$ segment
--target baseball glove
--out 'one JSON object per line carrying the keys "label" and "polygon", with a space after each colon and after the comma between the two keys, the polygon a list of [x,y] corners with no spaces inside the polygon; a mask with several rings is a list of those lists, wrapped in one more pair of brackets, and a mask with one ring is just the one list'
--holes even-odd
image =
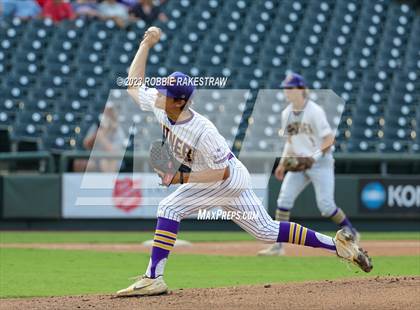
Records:
{"label": "baseball glove", "polygon": [[191,169],[187,166],[180,163],[173,155],[167,144],[161,140],[157,140],[152,143],[150,149],[149,156],[150,154],[150,164],[153,169],[158,173],[162,181],[161,185],[168,186],[171,184],[178,170],[181,174],[180,179],[183,184],[183,173],[187,172],[191,172]]}
{"label": "baseball glove", "polygon": [[298,122],[294,122],[292,123],[287,125],[286,130],[287,134],[291,136],[296,135],[299,133],[299,129],[300,123]]}
{"label": "baseball glove", "polygon": [[295,172],[299,171],[303,171],[311,168],[315,160],[311,157],[286,157],[283,161],[283,165],[286,171],[291,171]]}

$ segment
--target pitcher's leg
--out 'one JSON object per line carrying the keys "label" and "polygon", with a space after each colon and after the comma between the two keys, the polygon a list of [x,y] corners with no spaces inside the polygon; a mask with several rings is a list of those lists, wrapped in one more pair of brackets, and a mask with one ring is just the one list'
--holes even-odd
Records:
{"label": "pitcher's leg", "polygon": [[[196,211],[200,208],[207,208],[210,203],[222,201],[232,196],[234,197],[238,196],[239,190],[230,186],[238,181],[234,174],[231,178],[215,186],[201,186],[194,184],[186,184],[181,186],[174,192],[160,202],[158,209],[158,218],[149,263],[145,275],[138,278],[136,282],[128,287],[117,292],[119,296],[140,295],[156,295],[167,291],[167,286],[163,279],[164,270],[167,259],[175,243],[182,218]],[[220,195],[215,194],[217,191]]]}
{"label": "pitcher's leg", "polygon": [[176,240],[180,222],[162,217],[158,217],[156,226],[149,264],[146,271],[146,275],[151,278],[155,278],[163,274],[167,258],[174,245]]}
{"label": "pitcher's leg", "polygon": [[[290,221],[290,211],[293,207],[295,201],[298,196],[308,184],[309,180],[306,175],[302,172],[288,172],[285,177],[282,183],[279,195],[277,202],[277,208],[275,214],[275,220],[280,221]],[[257,253],[260,256],[277,256],[285,254],[284,249],[281,243],[273,244]]]}
{"label": "pitcher's leg", "polygon": [[164,268],[169,254],[175,243],[179,227],[179,222],[174,220],[160,217],[158,217],[149,263],[145,275],[137,277],[136,282],[124,289],[120,290],[116,293],[120,296],[143,295],[158,295],[167,292],[168,287],[163,279]]}
{"label": "pitcher's leg", "polygon": [[244,187],[246,176],[242,175],[239,171],[232,171],[231,175],[226,181],[208,184],[186,184],[181,186],[174,192],[162,200],[159,204],[157,213],[158,218],[152,251],[149,264],[146,275],[152,278],[163,275],[165,263],[176,240],[177,233],[179,228],[179,223],[182,219],[191,214],[196,212],[200,209],[209,209],[215,206],[223,206],[229,203],[233,199],[239,196]]}
{"label": "pitcher's leg", "polygon": [[333,251],[336,250],[333,238],[311,230],[296,223],[290,222],[281,222],[273,220],[266,211],[260,200],[252,190],[246,190],[241,195],[233,201],[229,207],[230,210],[239,210],[243,214],[255,214],[255,217],[250,220],[248,216],[234,220],[237,224],[256,238],[261,241],[274,243],[275,242],[281,242],[292,243],[305,246],[318,247]]}
{"label": "pitcher's leg", "polygon": [[261,202],[252,190],[246,190],[227,207],[231,210],[239,210],[243,213],[254,213],[257,217],[249,219],[250,217],[235,219],[236,223],[259,240],[269,242],[282,242],[293,243],[298,245],[322,248],[336,253],[338,257],[344,258],[360,267],[363,271],[368,272],[372,269],[371,260],[365,251],[359,247],[350,234],[343,230],[338,231],[335,238],[330,237],[307,228],[292,222],[279,222],[271,219]]}
{"label": "pitcher's leg", "polygon": [[239,211],[240,218],[234,218],[233,221],[250,234],[254,236],[258,240],[266,242],[276,242],[278,235],[280,222],[273,220],[266,211],[260,200],[252,190],[245,190],[239,197],[233,200],[229,206],[226,206],[226,209],[232,211],[237,212]]}

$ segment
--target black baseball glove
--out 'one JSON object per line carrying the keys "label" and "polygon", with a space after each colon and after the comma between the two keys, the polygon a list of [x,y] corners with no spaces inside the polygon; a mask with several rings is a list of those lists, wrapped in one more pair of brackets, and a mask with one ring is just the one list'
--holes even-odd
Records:
{"label": "black baseball glove", "polygon": [[311,168],[315,160],[311,157],[285,157],[282,163],[286,171],[291,171],[295,172],[299,171],[303,171]]}
{"label": "black baseball glove", "polygon": [[175,176],[180,172],[179,180],[181,184],[184,183],[184,173],[188,173],[192,171],[188,166],[181,164],[173,155],[167,144],[161,140],[157,140],[152,143],[150,149],[150,164],[153,169],[158,173],[162,181],[161,185],[168,186],[173,182]]}

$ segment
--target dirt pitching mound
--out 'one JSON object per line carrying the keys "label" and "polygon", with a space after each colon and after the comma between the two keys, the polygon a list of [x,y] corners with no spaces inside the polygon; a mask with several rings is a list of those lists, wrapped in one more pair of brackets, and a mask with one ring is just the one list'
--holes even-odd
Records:
{"label": "dirt pitching mound", "polygon": [[110,309],[114,310],[135,309],[269,309],[379,309],[414,309],[420,307],[420,277],[390,277],[382,278],[376,277],[347,280],[327,281],[281,284],[202,289],[186,289],[175,290],[166,295],[149,297],[139,297],[119,298],[109,295],[99,295],[12,299],[0,299],[0,310],[27,309],[39,310],[50,309]]}

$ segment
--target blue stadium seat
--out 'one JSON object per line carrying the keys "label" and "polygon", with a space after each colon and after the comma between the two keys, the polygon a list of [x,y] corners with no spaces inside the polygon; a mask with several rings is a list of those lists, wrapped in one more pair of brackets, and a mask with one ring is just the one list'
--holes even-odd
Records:
{"label": "blue stadium seat", "polygon": [[[260,1],[242,0],[220,1],[179,0],[166,2],[162,9],[169,18],[167,22],[157,20],[154,24],[163,30],[161,41],[150,51],[147,75],[164,76],[175,70],[181,70],[195,76],[229,76],[227,88],[249,88],[254,99],[259,89],[277,89],[289,70],[300,72],[314,89],[330,88],[345,100],[342,119],[337,131],[337,145],[340,151],[361,152],[379,151],[390,152],[419,152],[418,147],[420,116],[418,109],[420,86],[420,16],[409,6],[396,1],[336,0],[266,0]],[[143,21],[131,22],[121,29],[112,21],[78,18],[57,23],[42,19],[24,20],[6,17],[0,25],[0,127],[11,128],[17,125],[15,137],[24,136],[26,121],[30,127],[29,136],[37,136],[38,127],[57,122],[80,128],[84,124],[91,124],[101,114],[111,88],[123,88],[116,83],[117,77],[127,77],[127,70],[145,30],[150,26]],[[252,101],[247,102],[243,110],[210,97],[204,106],[203,113],[216,121],[224,135],[232,139],[238,133],[231,129],[240,123],[241,133],[246,129],[246,117],[242,119],[243,112],[252,110]],[[275,131],[272,123],[280,98],[274,99],[256,115],[261,121],[260,140],[245,143],[243,148],[251,150],[272,150],[276,147],[274,138],[266,134]],[[43,147],[59,150],[81,148],[79,136],[74,143],[63,136],[46,134]],[[219,108],[231,115],[229,119],[215,116]],[[41,113],[43,121],[39,125],[31,118],[36,113]],[[144,133],[153,131],[147,125]]]}
{"label": "blue stadium seat", "polygon": [[0,130],[5,129],[7,130],[14,124],[16,116],[16,113],[12,111],[8,111],[0,110]]}

